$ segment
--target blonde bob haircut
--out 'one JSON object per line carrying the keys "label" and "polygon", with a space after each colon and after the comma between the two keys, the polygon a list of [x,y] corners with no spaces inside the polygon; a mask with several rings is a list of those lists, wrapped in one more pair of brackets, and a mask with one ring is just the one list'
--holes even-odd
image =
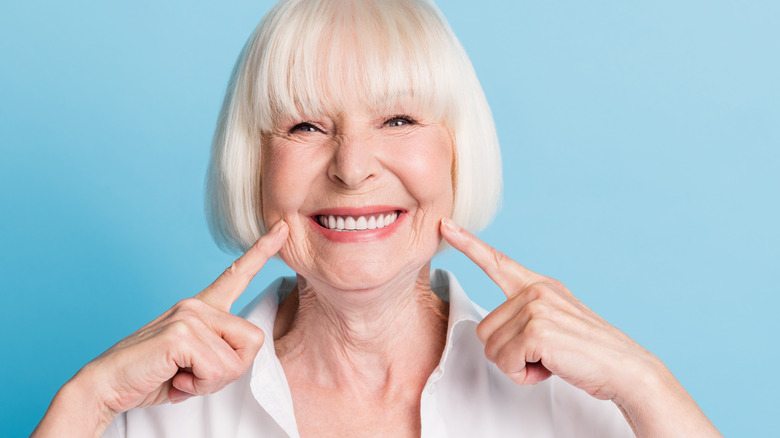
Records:
{"label": "blonde bob haircut", "polygon": [[389,109],[400,99],[410,100],[433,120],[440,120],[448,129],[454,145],[453,181],[454,193],[452,220],[473,231],[479,231],[491,221],[499,205],[502,187],[500,151],[491,112],[474,70],[464,50],[436,5],[429,0],[281,0],[266,15],[243,48],[232,74],[216,127],[206,185],[206,210],[211,232],[220,248],[230,251],[246,251],[266,230],[261,209],[261,152],[265,135],[281,120],[338,114],[344,96],[357,97],[370,108],[379,112]]}

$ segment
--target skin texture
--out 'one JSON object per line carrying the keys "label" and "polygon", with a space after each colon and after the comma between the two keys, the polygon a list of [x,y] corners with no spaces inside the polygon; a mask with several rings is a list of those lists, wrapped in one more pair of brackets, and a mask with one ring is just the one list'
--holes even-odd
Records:
{"label": "skin texture", "polygon": [[[412,104],[399,104],[388,112],[378,112],[364,108],[359,99],[352,99],[352,107],[342,109],[339,114],[280,121],[275,132],[268,134],[263,153],[262,205],[266,224],[284,219],[290,226],[290,237],[279,253],[283,260],[318,290],[358,291],[386,287],[402,278],[403,287],[408,287],[417,276],[420,268],[433,257],[440,238],[438,227],[441,218],[449,215],[452,208],[451,168],[453,159],[452,144],[446,128],[438,121],[430,120]],[[386,206],[406,210],[397,229],[391,236],[355,244],[333,242],[320,233],[310,219],[311,214],[323,209],[367,207]]]}
{"label": "skin texture", "polygon": [[[280,312],[274,342],[291,388],[301,436],[420,436],[420,391],[440,359],[446,335],[446,306],[430,291],[429,262],[440,242],[439,221],[452,210],[452,144],[445,126],[429,119],[413,105],[400,104],[389,112],[377,112],[363,107],[354,99],[352,105],[335,115],[285,121],[269,136],[264,156],[263,211],[270,222],[281,218],[291,225],[290,237],[279,253],[285,262],[299,274],[298,290],[281,306],[294,312]],[[391,233],[363,241],[355,231],[335,242],[310,219],[313,212],[364,207],[391,206],[403,211]],[[297,173],[288,172],[295,162]]]}
{"label": "skin texture", "polygon": [[478,325],[477,335],[485,345],[485,355],[515,382],[522,385],[538,383],[555,374],[594,397],[616,402],[638,437],[675,437],[680,436],[717,437],[721,435],[662,362],[622,332],[609,324],[576,299],[566,287],[558,281],[531,271],[480,240],[448,219],[443,219],[441,229],[442,235],[455,248],[462,252],[485,271],[506,295],[507,300],[492,312]]}
{"label": "skin texture", "polygon": [[[174,402],[220,390],[247,371],[267,335],[272,337],[291,389],[300,436],[420,436],[420,393],[443,352],[447,323],[447,306],[430,291],[429,263],[442,237],[482,268],[505,293],[507,300],[480,322],[476,333],[485,346],[485,356],[519,385],[535,384],[555,374],[596,398],[615,401],[639,437],[714,437],[721,436],[661,361],[579,302],[563,284],[549,277],[532,272],[446,219],[452,208],[452,145],[444,125],[428,119],[412,105],[401,105],[390,113],[377,113],[354,102],[334,115],[280,121],[277,131],[267,134],[263,158],[263,208],[265,221],[275,226],[204,291],[178,304],[86,365],[59,391],[33,436],[99,436],[116,414],[134,407]],[[229,313],[230,307],[269,258],[276,253],[298,273],[298,288],[280,305],[273,334],[263,332],[252,324]],[[347,232],[336,240],[311,217],[321,211],[359,212],[388,209],[399,211],[398,221],[382,232]]]}
{"label": "skin texture", "polygon": [[259,328],[245,320],[229,313],[230,307],[269,258],[277,252],[288,236],[289,227],[280,221],[268,234],[260,239],[208,287],[194,297],[182,301],[153,321],[115,345],[85,366],[58,391],[43,419],[32,433],[33,437],[73,437],[100,436],[112,419],[119,413],[133,408],[182,401],[193,396],[213,393],[239,378],[249,367],[264,341],[264,334]]}

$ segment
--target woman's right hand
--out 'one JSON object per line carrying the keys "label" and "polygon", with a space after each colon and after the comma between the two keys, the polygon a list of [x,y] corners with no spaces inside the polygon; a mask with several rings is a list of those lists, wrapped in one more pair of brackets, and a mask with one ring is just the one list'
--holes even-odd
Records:
{"label": "woman's right hand", "polygon": [[182,300],[162,315],[133,334],[122,340],[81,369],[57,394],[43,419],[32,436],[65,436],[63,432],[75,436],[100,435],[116,414],[136,407],[145,407],[169,402],[176,403],[194,396],[213,393],[239,378],[250,366],[264,341],[264,333],[255,325],[230,313],[230,308],[270,257],[280,249],[286,240],[289,229],[285,222],[279,222],[266,235],[262,237],[207,288],[192,298]]}

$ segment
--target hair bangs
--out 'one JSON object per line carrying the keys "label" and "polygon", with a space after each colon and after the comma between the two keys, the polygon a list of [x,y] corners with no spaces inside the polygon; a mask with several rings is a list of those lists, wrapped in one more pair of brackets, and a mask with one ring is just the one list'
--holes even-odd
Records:
{"label": "hair bangs", "polygon": [[435,11],[409,7],[406,1],[366,2],[360,1],[323,2],[315,7],[301,4],[285,11],[289,16],[277,20],[286,23],[285,28],[276,29],[266,51],[261,56],[261,72],[256,76],[258,93],[255,106],[266,111],[254,111],[258,128],[265,132],[271,131],[281,120],[313,118],[336,115],[355,100],[380,113],[394,111],[399,101],[409,102],[426,117],[437,120],[451,120],[453,107],[451,78],[441,76],[438,72],[455,70],[447,67],[454,61],[446,58],[447,36],[435,31],[441,27],[425,25],[427,21],[440,19]]}
{"label": "hair bangs", "polygon": [[280,0],[263,19],[245,45],[232,73],[215,131],[207,180],[207,214],[210,230],[221,248],[243,252],[266,231],[261,204],[263,133],[273,131],[286,121],[336,116],[357,101],[365,105],[364,109],[386,115],[398,115],[397,111],[444,124],[449,130],[454,146],[453,180],[454,192],[452,219],[467,229],[478,231],[488,224],[499,207],[502,187],[500,151],[490,108],[468,57],[436,5],[430,0]]}

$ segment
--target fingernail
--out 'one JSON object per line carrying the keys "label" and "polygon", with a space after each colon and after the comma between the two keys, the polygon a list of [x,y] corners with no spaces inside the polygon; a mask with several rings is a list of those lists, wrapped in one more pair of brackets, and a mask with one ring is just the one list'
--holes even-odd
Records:
{"label": "fingernail", "polygon": [[274,233],[280,233],[282,229],[286,226],[287,226],[286,222],[284,220],[280,220],[274,227]]}
{"label": "fingernail", "polygon": [[269,235],[277,235],[281,233],[283,229],[286,225],[286,222],[283,220],[279,220],[268,232]]}
{"label": "fingernail", "polygon": [[259,238],[253,245],[259,247],[263,245],[262,242],[267,242],[269,238],[272,240],[278,239],[284,227],[288,225],[282,220],[279,220],[273,227],[267,231],[267,233]]}
{"label": "fingernail", "polygon": [[444,217],[441,222],[443,226],[447,228],[450,232],[456,233],[460,231],[461,227],[455,223],[452,219]]}

